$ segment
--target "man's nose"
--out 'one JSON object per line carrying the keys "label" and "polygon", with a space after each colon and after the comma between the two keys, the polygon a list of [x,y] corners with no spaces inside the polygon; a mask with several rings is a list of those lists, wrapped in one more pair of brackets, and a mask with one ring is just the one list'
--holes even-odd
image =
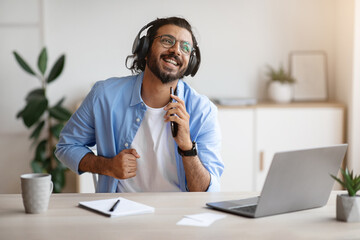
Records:
{"label": "man's nose", "polygon": [[180,42],[176,41],[174,45],[168,50],[170,50],[177,55],[180,55],[181,53],[180,46]]}

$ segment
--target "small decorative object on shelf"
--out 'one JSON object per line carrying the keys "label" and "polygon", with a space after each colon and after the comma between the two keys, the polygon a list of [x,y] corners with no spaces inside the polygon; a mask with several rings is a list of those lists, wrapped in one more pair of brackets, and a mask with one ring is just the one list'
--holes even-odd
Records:
{"label": "small decorative object on shelf", "polygon": [[354,175],[353,171],[349,172],[347,168],[345,170],[341,169],[342,177],[343,175],[343,180],[340,179],[333,175],[330,175],[338,182],[347,190],[348,194],[342,194],[337,196],[336,205],[336,216],[337,220],[341,221],[350,222],[360,222],[360,195],[355,194],[360,190],[360,175]]}
{"label": "small decorative object on shelf", "polygon": [[269,66],[269,69],[267,74],[269,78],[270,82],[268,88],[268,93],[270,100],[271,100],[278,103],[288,103],[292,101],[293,97],[293,84],[295,83],[295,79],[288,73],[286,72],[282,66],[277,70]]}

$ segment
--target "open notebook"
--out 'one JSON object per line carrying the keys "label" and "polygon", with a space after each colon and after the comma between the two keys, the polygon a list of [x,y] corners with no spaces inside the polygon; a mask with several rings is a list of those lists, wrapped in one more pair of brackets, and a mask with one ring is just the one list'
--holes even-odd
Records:
{"label": "open notebook", "polygon": [[[80,207],[100,213],[110,217],[115,217],[131,215],[148,213],[152,213],[156,210],[154,208],[143,204],[119,197],[120,198],[107,199],[101,200],[89,201],[79,202]],[[121,200],[114,211],[109,211],[117,200]]]}

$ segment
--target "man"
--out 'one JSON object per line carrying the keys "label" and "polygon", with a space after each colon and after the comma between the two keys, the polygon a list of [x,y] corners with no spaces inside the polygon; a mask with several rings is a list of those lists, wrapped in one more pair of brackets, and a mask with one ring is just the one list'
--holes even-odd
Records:
{"label": "man", "polygon": [[[155,20],[142,28],[134,42],[133,54],[127,58],[133,59],[131,70],[140,74],[121,78],[113,78],[96,83],[80,107],[73,115],[63,130],[55,154],[63,163],[76,173],[90,172],[100,174],[96,192],[135,192],[158,191],[218,191],[220,187],[220,177],[224,168],[220,155],[220,132],[217,120],[217,109],[206,97],[198,94],[180,78],[189,75],[195,75],[200,63],[200,51],[190,25],[185,19],[173,17]],[[96,145],[97,156],[87,147]],[[140,33],[148,27],[147,35],[140,38]],[[175,89],[177,94],[170,94],[170,88]],[[170,121],[173,125],[174,134],[171,130]]]}

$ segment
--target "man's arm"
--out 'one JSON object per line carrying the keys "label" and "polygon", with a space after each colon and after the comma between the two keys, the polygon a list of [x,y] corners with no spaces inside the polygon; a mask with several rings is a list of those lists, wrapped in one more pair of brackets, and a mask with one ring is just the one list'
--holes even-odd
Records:
{"label": "man's arm", "polygon": [[137,153],[135,149],[125,149],[119,153],[119,154],[112,158],[106,158],[101,156],[97,156],[92,153],[86,154],[81,160],[79,164],[79,171],[86,172],[96,173],[113,177],[119,179],[125,179],[130,178],[136,176],[137,163],[136,159],[141,157]]}
{"label": "man's arm", "polygon": [[[169,103],[164,109],[167,113],[164,117],[166,122],[173,121],[178,124],[178,132],[175,138],[179,148],[184,151],[192,149],[192,142],[190,138],[189,120],[190,118],[189,114],[187,113],[184,101],[174,95],[170,96],[178,102]],[[189,191],[205,191],[209,188],[211,178],[209,172],[203,165],[198,156],[183,156],[182,159],[184,167],[187,184]]]}
{"label": "man's arm", "polygon": [[[73,115],[61,132],[60,138],[55,153],[58,159],[74,172],[78,174],[85,172],[91,172],[114,177],[119,179],[123,179],[135,176],[136,166],[136,158],[140,158],[135,150],[124,150],[120,153],[110,152],[105,153],[112,157],[107,158],[100,156],[95,156],[89,148],[88,146],[92,146],[96,144],[95,131],[95,112],[101,111],[98,103],[100,98],[104,98],[103,82],[97,82],[94,86],[81,105]],[[111,114],[102,114],[98,119],[98,123],[103,123],[99,126],[106,125],[107,120],[106,117]],[[106,139],[100,139],[104,145],[113,144],[111,141],[107,142]]]}
{"label": "man's arm", "polygon": [[210,184],[210,174],[205,168],[202,164],[198,156],[184,156],[182,157],[185,173],[185,174],[187,181],[187,186],[190,192],[191,191],[206,191],[208,188]]}

